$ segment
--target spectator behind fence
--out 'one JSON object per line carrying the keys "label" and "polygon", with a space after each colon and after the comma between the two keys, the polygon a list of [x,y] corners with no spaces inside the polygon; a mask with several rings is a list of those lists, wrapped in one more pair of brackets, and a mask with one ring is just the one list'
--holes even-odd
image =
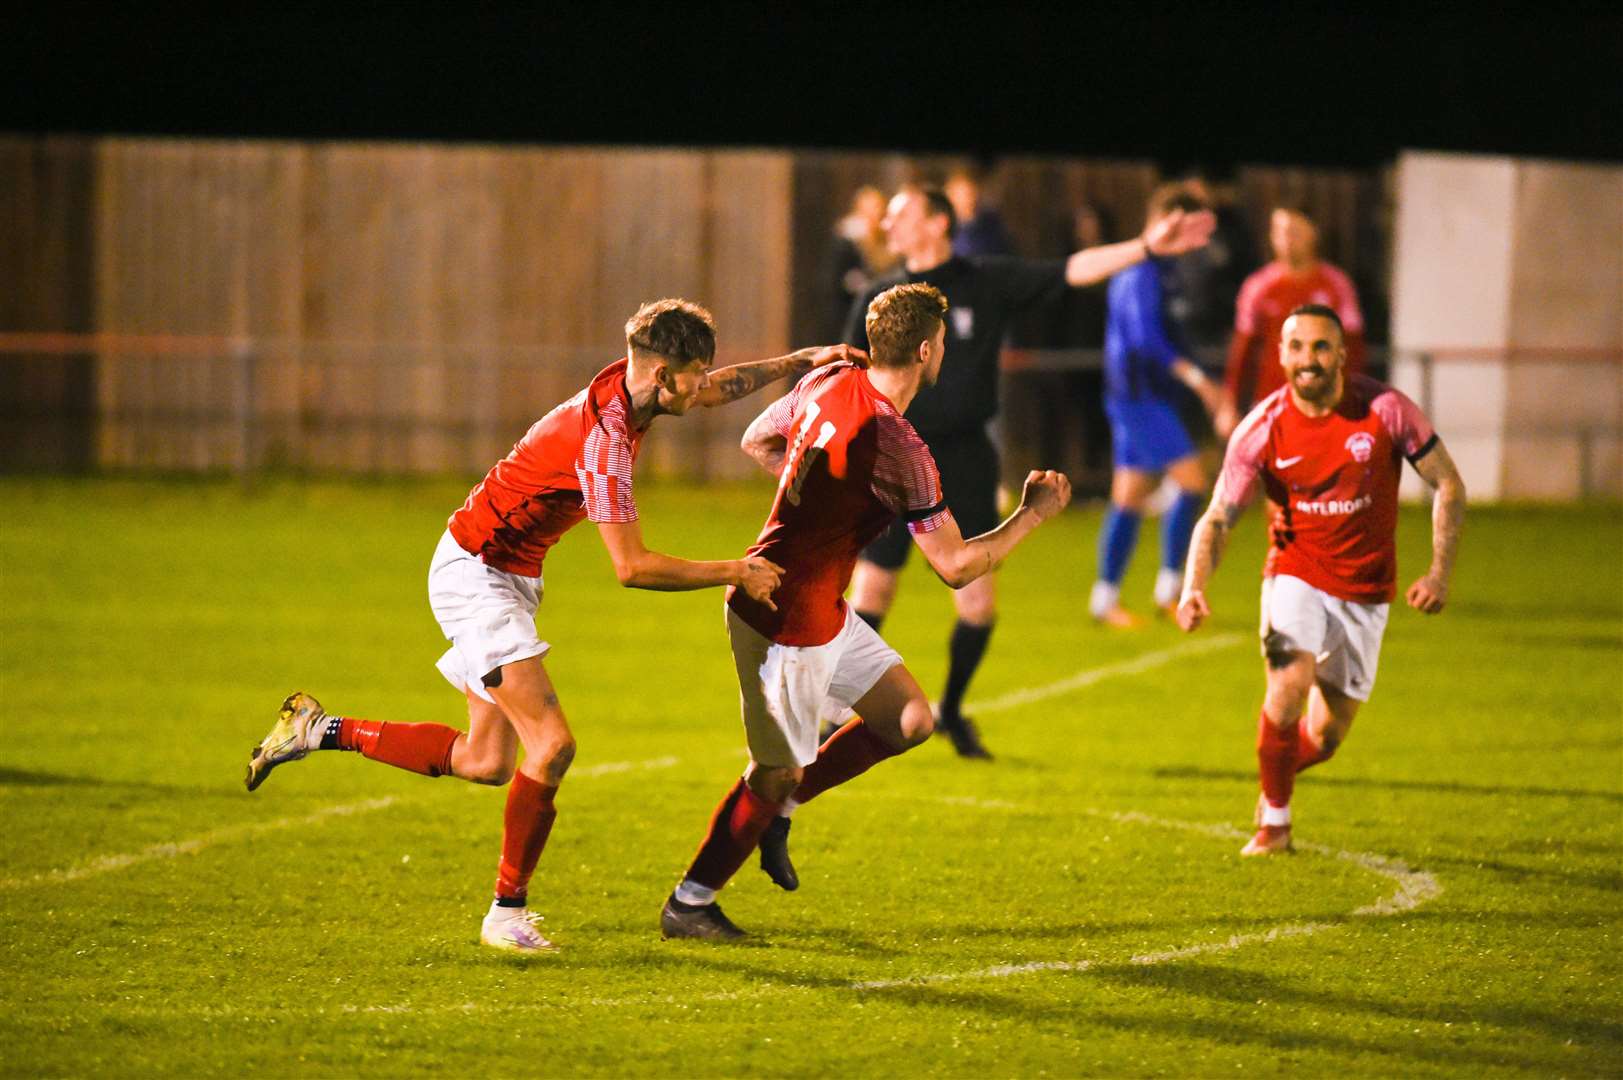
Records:
{"label": "spectator behind fence", "polygon": [[1015,254],[1014,245],[1000,213],[985,202],[981,173],[976,169],[963,168],[952,171],[942,188],[952,204],[958,223],[953,239],[953,254],[961,256],[1006,255]]}
{"label": "spectator behind fence", "polygon": [[1319,230],[1303,210],[1278,206],[1270,217],[1270,242],[1274,259],[1244,280],[1236,303],[1234,333],[1229,348],[1225,381],[1229,399],[1213,420],[1219,436],[1226,439],[1246,410],[1284,384],[1282,369],[1272,354],[1288,314],[1301,305],[1320,304],[1335,310],[1344,332],[1348,375],[1362,375],[1365,367],[1364,322],[1355,289],[1345,272],[1318,257]]}
{"label": "spectator behind fence", "polygon": [[886,197],[880,189],[872,185],[864,185],[854,193],[848,212],[836,223],[829,278],[832,289],[828,332],[836,336],[843,330],[847,316],[856,298],[866,292],[872,282],[894,269],[900,258],[890,250],[882,224],[886,207]]}

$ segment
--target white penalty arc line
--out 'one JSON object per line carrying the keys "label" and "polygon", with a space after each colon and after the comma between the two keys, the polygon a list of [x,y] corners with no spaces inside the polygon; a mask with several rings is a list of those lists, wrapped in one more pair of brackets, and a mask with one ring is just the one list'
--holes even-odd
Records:
{"label": "white penalty arc line", "polygon": [[[1298,849],[1346,861],[1394,883],[1396,891],[1350,913],[1353,918],[1380,917],[1409,912],[1442,894],[1442,885],[1433,874],[1412,868],[1402,861],[1377,854],[1337,849],[1315,843],[1301,843]],[[1137,966],[1151,966],[1216,953],[1235,951],[1246,946],[1314,935],[1343,926],[1337,922],[1287,923],[1261,931],[1232,935],[1228,939],[1132,955],[1125,962]],[[895,979],[862,981],[849,984],[850,989],[865,991],[952,982],[993,979],[1048,972],[1081,972],[1118,961],[1089,960],[1049,961],[998,965],[969,971],[937,973]],[[1120,823],[1181,830],[1224,839],[1242,840],[1249,834],[1233,827],[1157,817],[1137,812],[1113,812],[1089,809],[1082,812]],[[1011,809],[1010,804],[987,799],[983,809]]]}
{"label": "white penalty arc line", "polygon": [[[46,871],[23,877],[0,878],[0,891],[65,884],[151,862],[193,854],[208,848],[261,833],[321,824],[335,819],[386,808],[405,801],[395,795],[324,807],[306,815],[285,817],[263,822],[250,822],[224,827],[181,840],[157,843],[134,852],[101,856],[76,866]],[[571,778],[605,776],[645,770],[671,768],[680,763],[677,757],[666,756],[639,761],[607,762],[571,770]]]}
{"label": "white penalty arc line", "polygon": [[1065,678],[1045,685],[1023,689],[985,700],[967,703],[964,708],[967,713],[979,714],[1003,711],[1084,689],[1113,678],[1140,674],[1175,661],[1230,647],[1244,640],[1244,635],[1230,632],[1188,642],[1175,646],[1142,654],[1127,660],[1083,670]]}
{"label": "white penalty arc line", "polygon": [[[789,983],[696,995],[604,998],[495,1005],[477,1002],[423,1007],[409,1003],[344,1006],[342,1012],[395,1014],[511,1012],[539,1012],[573,1008],[687,1007],[693,1004],[756,999],[776,994],[806,993],[821,987],[809,984]],[[1383,917],[1410,911],[1443,894],[1442,885],[1432,873],[1415,869],[1400,860],[1376,854],[1337,849],[1324,845],[1303,842],[1298,849],[1352,863],[1396,885],[1392,893],[1349,913],[1355,918]],[[851,981],[843,988],[860,993],[972,981],[983,981],[1056,972],[1076,973],[1123,963],[1119,960],[1095,958],[1003,964],[968,970],[930,973],[901,978]],[[1154,966],[1207,955],[1236,951],[1245,947],[1307,937],[1343,927],[1345,923],[1305,922],[1283,924],[1263,930],[1232,935],[1226,939],[1131,955],[1124,963],[1139,966]],[[1086,808],[1083,813],[1124,824],[1184,831],[1227,840],[1241,840],[1249,834],[1232,826],[1158,817],[1138,812],[1118,812]],[[935,801],[987,810],[1021,810],[1021,805],[1000,800],[979,800],[947,797]]]}

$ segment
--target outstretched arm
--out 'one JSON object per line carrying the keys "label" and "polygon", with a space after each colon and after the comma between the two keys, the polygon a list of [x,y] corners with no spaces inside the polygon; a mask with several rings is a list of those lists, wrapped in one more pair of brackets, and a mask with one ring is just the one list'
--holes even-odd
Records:
{"label": "outstretched arm", "polygon": [[734,585],[744,589],[752,598],[776,610],[770,598],[780,580],[782,568],[763,558],[749,557],[738,560],[710,561],[690,561],[647,549],[637,521],[624,522],[599,522],[598,527],[622,586],[657,591],[686,591],[715,586]]}
{"label": "outstretched arm", "polygon": [[1204,592],[1205,587],[1225,551],[1230,533],[1244,506],[1231,502],[1225,492],[1223,479],[1220,474],[1210,504],[1195,526],[1191,540],[1183,587],[1176,614],[1178,625],[1187,633],[1198,628],[1211,613]]}
{"label": "outstretched arm", "polygon": [[1140,237],[1129,241],[1086,248],[1073,253],[1067,261],[1065,275],[1067,284],[1076,287],[1097,283],[1151,256],[1176,256],[1203,246],[1208,242],[1216,224],[1215,214],[1208,210],[1193,212],[1176,211],[1153,222]]}
{"label": "outstretched arm", "polygon": [[711,372],[707,384],[697,397],[697,404],[704,407],[716,407],[749,395],[770,384],[786,377],[797,379],[813,369],[844,360],[866,363],[867,356],[864,351],[848,345],[810,347],[779,357],[733,365]]}
{"label": "outstretched arm", "polygon": [[1434,614],[1441,611],[1446,603],[1465,507],[1465,489],[1457,467],[1440,439],[1414,466],[1419,475],[1435,490],[1432,512],[1432,561],[1426,573],[1406,590],[1406,600],[1410,606],[1426,614]]}
{"label": "outstretched arm", "polygon": [[1019,543],[1040,524],[1059,513],[1070,501],[1070,486],[1065,474],[1049,471],[1031,471],[1026,479],[1020,506],[995,529],[965,541],[955,520],[948,515],[946,523],[939,528],[914,535],[914,541],[943,582],[953,589],[962,588],[997,567]]}

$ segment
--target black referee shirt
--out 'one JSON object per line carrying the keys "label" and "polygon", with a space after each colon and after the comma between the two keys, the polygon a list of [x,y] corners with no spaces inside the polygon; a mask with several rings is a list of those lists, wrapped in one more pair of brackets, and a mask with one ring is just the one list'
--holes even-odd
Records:
{"label": "black referee shirt", "polygon": [[1013,317],[1022,310],[1058,295],[1065,287],[1065,260],[1036,260],[1007,256],[952,257],[938,266],[917,274],[902,270],[880,279],[855,301],[848,317],[844,341],[867,350],[866,309],[875,296],[896,284],[925,282],[942,291],[949,305],[946,320],[946,351],[937,385],[921,389],[904,415],[926,440],[979,430],[997,413],[999,353]]}

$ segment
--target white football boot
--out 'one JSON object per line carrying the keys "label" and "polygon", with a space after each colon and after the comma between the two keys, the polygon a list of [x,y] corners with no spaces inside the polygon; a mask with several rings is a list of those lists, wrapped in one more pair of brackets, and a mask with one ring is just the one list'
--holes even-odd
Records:
{"label": "white football boot", "polygon": [[540,932],[538,925],[544,918],[541,914],[522,908],[501,909],[493,908],[484,918],[481,928],[481,944],[498,950],[526,956],[539,956],[557,952],[557,946]]}

